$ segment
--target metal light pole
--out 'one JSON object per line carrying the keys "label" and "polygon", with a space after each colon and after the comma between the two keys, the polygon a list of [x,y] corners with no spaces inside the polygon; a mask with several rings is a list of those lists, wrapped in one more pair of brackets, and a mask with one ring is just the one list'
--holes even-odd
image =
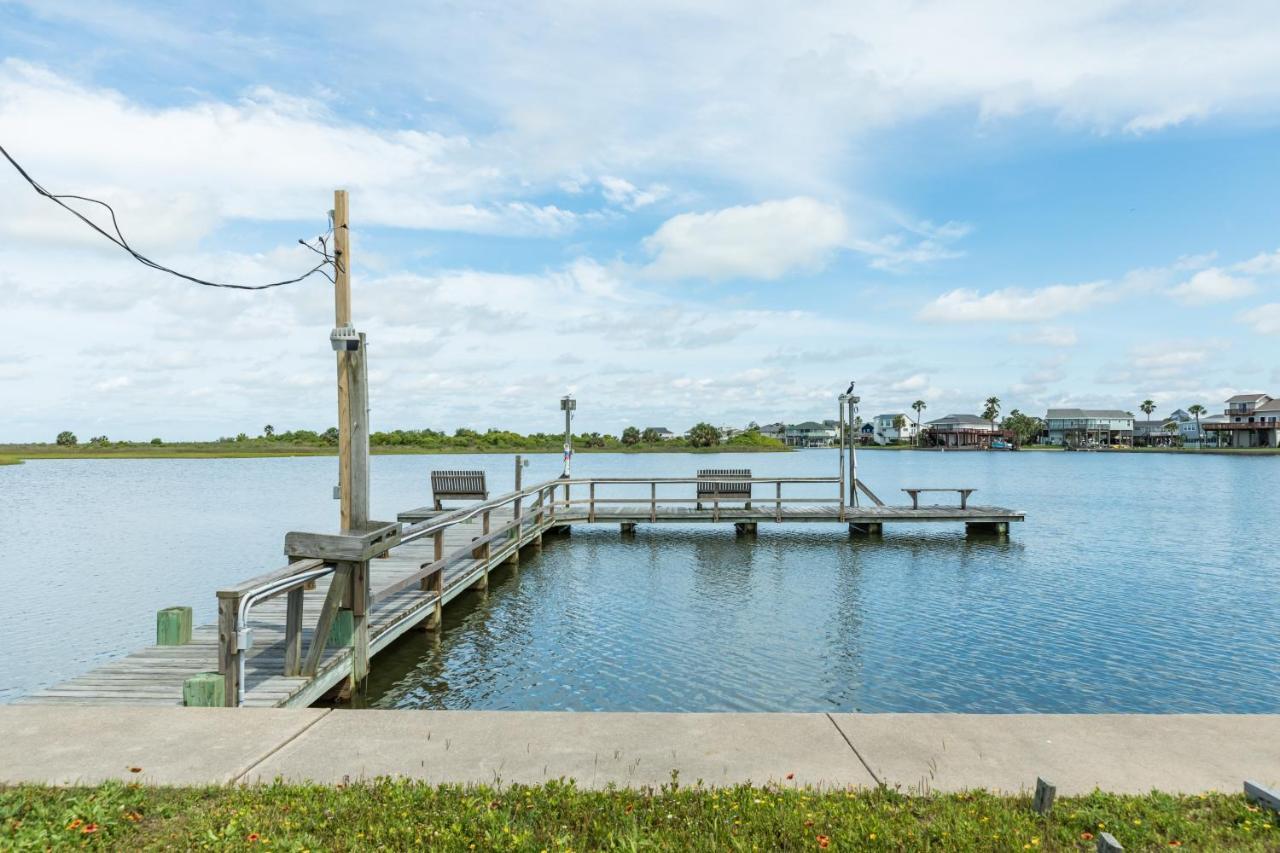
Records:
{"label": "metal light pole", "polygon": [[563,459],[564,463],[561,478],[568,479],[570,476],[573,451],[571,426],[573,413],[576,408],[576,401],[570,394],[561,398],[561,408],[565,416],[564,440],[563,451],[564,455]]}
{"label": "metal light pole", "polygon": [[[847,422],[851,431],[853,427],[855,414],[859,411],[858,404],[861,398],[854,394],[855,382],[851,381],[846,392],[839,397],[841,408],[841,423]],[[848,506],[855,507],[859,506],[857,484],[856,445],[851,432],[849,439],[849,449]],[[841,463],[843,475],[843,457]]]}

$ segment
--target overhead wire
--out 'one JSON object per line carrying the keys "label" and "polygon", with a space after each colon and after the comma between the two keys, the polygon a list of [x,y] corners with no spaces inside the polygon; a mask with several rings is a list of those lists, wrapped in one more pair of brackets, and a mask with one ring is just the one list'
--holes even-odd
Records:
{"label": "overhead wire", "polygon": [[[122,249],[143,265],[156,270],[199,285],[217,288],[252,291],[264,290],[300,282],[318,273],[333,282],[333,278],[325,271],[325,267],[332,265],[336,270],[340,261],[329,253],[325,238],[332,230],[332,223],[329,232],[319,238],[321,248],[317,249],[300,238],[298,242],[321,255],[321,262],[297,277],[258,285],[248,285],[217,282],[180,272],[151,259],[134,249],[123,235],[115,211],[107,202],[94,198],[72,194],[58,194],[50,192],[37,181],[0,144],[0,153],[33,188],[38,194],[52,201],[79,219],[97,233]],[[66,203],[64,198],[103,206],[108,212],[111,219],[114,236],[80,211]]]}

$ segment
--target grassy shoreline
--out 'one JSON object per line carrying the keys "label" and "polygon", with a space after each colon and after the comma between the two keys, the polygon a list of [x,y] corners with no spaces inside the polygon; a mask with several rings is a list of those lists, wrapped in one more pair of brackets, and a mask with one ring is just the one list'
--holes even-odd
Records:
{"label": "grassy shoreline", "polygon": [[[100,459],[193,459],[276,458],[306,456],[336,456],[336,447],[252,441],[248,442],[197,442],[156,445],[137,443],[65,447],[51,444],[0,444],[0,466],[19,464],[26,460]],[[575,454],[613,453],[634,454],[663,453],[712,454],[729,453],[738,454],[799,452],[796,448],[741,445],[723,445],[699,448],[682,445],[647,445],[594,448],[575,448]],[[372,446],[372,455],[398,455],[559,454],[562,450],[543,446],[505,447],[485,446],[456,447]],[[1134,448],[1097,451],[1104,453],[1246,456],[1280,456],[1280,449],[1272,448],[1233,449],[1227,448]],[[939,452],[930,448],[917,448],[906,445],[858,446],[858,451]],[[1064,452],[1062,447],[1030,445],[1021,450],[1040,453]]]}
{"label": "grassy shoreline", "polygon": [[999,796],[981,791],[911,796],[889,789],[819,791],[789,786],[707,788],[670,783],[657,790],[581,790],[571,783],[553,782],[543,786],[434,786],[404,780],[342,786],[285,785],[221,788],[159,788],[111,783],[92,788],[60,789],[35,786],[0,788],[0,847],[43,849],[87,845],[118,849],[253,849],[264,845],[284,849],[581,850],[605,849],[798,850],[1093,851],[1096,835],[1109,831],[1127,850],[1214,849],[1241,851],[1275,850],[1280,843],[1280,815],[1260,809],[1238,794],[1124,796],[1101,793],[1058,799],[1050,815],[1042,817],[1031,809],[1029,796]]}
{"label": "grassy shoreline", "polygon": [[[64,447],[53,445],[0,445],[0,464],[16,464],[26,460],[57,459],[175,459],[198,458],[272,458],[306,456],[337,456],[337,447],[285,444],[245,447],[224,443],[178,443],[162,445],[142,444]],[[560,448],[533,447],[450,447],[434,448],[403,446],[372,446],[371,455],[551,454],[560,455]],[[782,448],[724,445],[710,448],[678,447],[639,447],[575,448],[574,454],[613,453],[639,454],[652,453],[767,453],[790,452],[792,448]]]}

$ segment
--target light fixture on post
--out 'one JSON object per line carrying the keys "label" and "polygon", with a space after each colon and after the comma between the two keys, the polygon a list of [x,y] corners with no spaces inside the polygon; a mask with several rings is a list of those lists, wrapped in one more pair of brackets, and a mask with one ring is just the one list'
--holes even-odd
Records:
{"label": "light fixture on post", "polygon": [[561,398],[561,410],[565,413],[563,473],[560,478],[566,479],[570,478],[571,463],[573,452],[571,428],[573,413],[576,409],[576,401],[570,394]]}

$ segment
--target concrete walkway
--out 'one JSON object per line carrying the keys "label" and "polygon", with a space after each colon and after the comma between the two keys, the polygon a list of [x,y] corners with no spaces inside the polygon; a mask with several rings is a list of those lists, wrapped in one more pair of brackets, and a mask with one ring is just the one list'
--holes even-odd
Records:
{"label": "concrete walkway", "polygon": [[1095,787],[1117,792],[1239,790],[1245,778],[1273,787],[1280,783],[1280,715],[697,714],[198,709],[184,708],[0,706],[0,783],[90,784],[113,778],[168,786],[268,782],[276,778],[327,783],[379,776],[402,776],[434,782],[537,783],[568,776],[589,787],[661,785],[677,771],[682,784],[724,785],[745,782],[834,787],[888,785],[916,791],[982,788],[1015,793],[1033,788],[1037,774],[1055,783],[1062,794],[1087,792]]}

